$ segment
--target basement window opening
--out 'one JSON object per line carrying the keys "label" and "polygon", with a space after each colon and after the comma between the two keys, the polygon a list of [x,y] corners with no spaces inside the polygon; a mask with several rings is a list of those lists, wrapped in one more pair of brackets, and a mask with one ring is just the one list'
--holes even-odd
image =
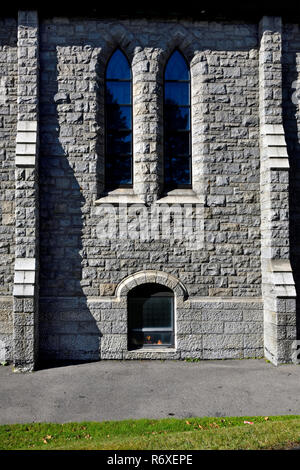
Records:
{"label": "basement window opening", "polygon": [[128,346],[129,350],[144,348],[154,349],[174,347],[174,295],[171,289],[161,285],[148,283],[133,289],[128,296]]}

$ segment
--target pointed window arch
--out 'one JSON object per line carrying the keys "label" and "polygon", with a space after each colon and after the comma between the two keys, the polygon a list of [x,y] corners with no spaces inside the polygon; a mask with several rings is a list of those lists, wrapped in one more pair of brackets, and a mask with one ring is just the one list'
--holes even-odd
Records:
{"label": "pointed window arch", "polygon": [[106,151],[105,168],[105,172],[106,188],[111,190],[120,187],[132,187],[133,182],[132,159],[132,81],[131,68],[127,58],[121,50],[117,48],[109,59],[106,69],[105,78],[105,128],[106,132],[105,147]]}
{"label": "pointed window arch", "polygon": [[192,184],[191,163],[191,116],[190,93],[190,72],[188,64],[180,51],[176,49],[170,57],[166,65],[164,75],[164,180],[166,189],[185,188],[191,188]]}

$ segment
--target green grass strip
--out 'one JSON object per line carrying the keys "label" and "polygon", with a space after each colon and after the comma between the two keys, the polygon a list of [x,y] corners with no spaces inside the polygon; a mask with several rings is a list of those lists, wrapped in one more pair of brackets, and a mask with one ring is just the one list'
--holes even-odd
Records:
{"label": "green grass strip", "polygon": [[285,416],[228,417],[220,418],[208,417],[179,419],[173,418],[157,420],[146,419],[117,421],[70,423],[59,424],[55,423],[39,423],[4,425],[0,426],[0,450],[196,450],[205,449],[209,450],[264,449],[281,449],[300,444],[300,416],[289,415]]}

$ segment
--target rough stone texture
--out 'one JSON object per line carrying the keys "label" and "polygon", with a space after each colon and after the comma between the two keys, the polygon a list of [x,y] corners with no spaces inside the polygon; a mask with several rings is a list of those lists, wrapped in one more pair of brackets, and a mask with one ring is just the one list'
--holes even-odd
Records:
{"label": "rough stone texture", "polygon": [[[291,342],[296,339],[295,328],[296,315],[292,272],[289,266],[268,265],[269,261],[289,261],[289,196],[288,173],[286,156],[269,166],[269,149],[280,147],[284,141],[283,129],[268,129],[265,125],[284,125],[288,149],[296,163],[298,140],[294,108],[281,99],[282,81],[287,92],[297,74],[298,28],[287,24],[282,30],[279,18],[264,18],[260,24],[174,20],[103,20],[59,17],[37,20],[36,12],[19,12],[18,63],[16,59],[16,36],[12,65],[0,50],[0,69],[10,78],[18,73],[18,100],[15,82],[7,82],[9,102],[0,117],[9,136],[1,148],[16,139],[16,111],[19,123],[37,122],[36,134],[19,127],[16,143],[16,223],[3,232],[7,259],[1,269],[12,276],[3,280],[3,295],[11,295],[13,280],[13,229],[16,233],[15,287],[32,282],[33,296],[14,295],[15,361],[24,362],[33,369],[37,354],[37,327],[40,323],[40,359],[98,360],[103,359],[167,358],[180,359],[191,357],[204,359],[219,358],[261,357],[265,347],[274,363],[290,361]],[[133,102],[134,173],[133,189],[107,193],[104,184],[104,77],[107,61],[117,46],[127,55],[132,68]],[[163,184],[163,70],[174,48],[179,48],[190,66],[191,76],[193,190],[181,190],[165,194]],[[176,346],[174,350],[127,352],[127,293],[142,282],[156,282],[173,289],[175,297]],[[13,223],[14,175],[6,165],[1,174],[10,188],[1,193],[3,220]],[[141,234],[151,215],[164,210],[166,204],[174,204],[143,239]],[[192,236],[181,238],[178,221],[184,208],[188,227],[194,226]],[[29,273],[18,269],[17,258],[35,258],[37,268]],[[119,230],[116,236],[108,231],[110,220],[104,208],[108,201]],[[292,245],[292,268],[298,252],[295,240]],[[170,217],[171,235],[163,232]],[[30,292],[29,288],[18,287],[14,292]],[[298,221],[296,209],[292,221],[295,229]],[[282,56],[289,69],[282,72]],[[297,172],[293,176],[294,190],[297,184]],[[129,205],[118,208],[119,201]],[[286,112],[282,123],[282,107]]]}
{"label": "rough stone texture", "polygon": [[1,297],[0,304],[0,361],[11,360],[13,347],[12,340],[12,298],[14,271],[15,229],[15,192],[14,169],[14,157],[16,132],[17,110],[16,104],[17,99],[17,24],[14,18],[1,18],[0,21],[0,179],[1,183],[0,198],[0,293]]}
{"label": "rough stone texture", "polygon": [[[40,50],[41,70],[41,171],[40,175],[41,227],[41,265],[40,288],[42,310],[47,314],[48,297],[74,296],[75,307],[77,297],[104,295],[104,284],[118,284],[127,276],[142,270],[155,270],[171,273],[185,285],[190,296],[260,296],[260,218],[259,193],[258,90],[258,58],[257,25],[238,25],[205,23],[134,21],[87,21],[62,19],[42,21]],[[101,206],[94,206],[103,193],[104,145],[103,141],[104,109],[103,83],[105,66],[110,55],[116,46],[120,46],[132,64],[135,166],[135,172],[133,192],[151,209],[162,194],[162,86],[164,65],[175,47],[179,47],[191,66],[193,118],[193,188],[197,196],[205,196],[193,206],[203,223],[204,239],[198,251],[185,242],[164,240],[98,239]],[[112,326],[106,325],[101,342],[101,357],[108,357],[114,349],[118,358],[124,335],[106,337]],[[55,335],[54,328],[41,316],[43,330]],[[87,321],[93,322],[91,312],[86,308]],[[179,196],[177,200],[181,205],[188,199]],[[119,330],[123,324],[120,320],[114,329]],[[120,221],[125,214],[119,213]]]}
{"label": "rough stone texture", "polygon": [[[260,52],[260,122],[261,144],[261,197],[262,277],[262,288],[264,304],[264,347],[266,357],[274,363],[290,362],[293,343],[297,338],[296,321],[292,328],[285,314],[285,303],[294,304],[294,313],[296,313],[296,294],[294,281],[289,261],[290,255],[289,244],[289,164],[282,118],[282,19],[275,17],[264,17],[260,23],[260,35],[261,39]],[[283,309],[278,308],[282,303]]]}
{"label": "rough stone texture", "polygon": [[39,239],[38,226],[39,212],[38,179],[38,113],[39,51],[38,47],[39,39],[39,29],[37,11],[19,11],[18,16],[18,117],[17,128],[15,169],[16,225],[16,250],[14,288],[13,292],[14,298],[13,333],[14,346],[13,359],[16,369],[28,371],[36,367],[38,351],[38,289]]}
{"label": "rough stone texture", "polygon": [[143,350],[127,351],[127,298],[112,298],[108,300],[92,298],[88,300],[70,297],[62,300],[51,298],[41,298],[40,319],[42,325],[40,333],[41,347],[44,358],[48,360],[61,359],[84,360],[115,359],[179,359],[194,358],[203,359],[230,358],[262,357],[264,353],[263,342],[263,308],[261,300],[253,298],[234,300],[203,298],[183,301],[177,309],[176,314],[176,341],[174,350],[163,349],[156,351]]}

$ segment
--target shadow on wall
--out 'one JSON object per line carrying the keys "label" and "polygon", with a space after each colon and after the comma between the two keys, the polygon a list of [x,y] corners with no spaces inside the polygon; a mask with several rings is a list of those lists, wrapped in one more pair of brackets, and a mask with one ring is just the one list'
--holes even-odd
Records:
{"label": "shadow on wall", "polygon": [[0,272],[0,362],[11,361],[13,354],[13,301],[12,296],[14,277],[15,239],[15,206],[14,202],[15,192],[15,148],[17,113],[16,105],[17,85],[17,26],[15,18],[0,18],[0,131],[1,135],[0,144],[0,179],[1,183],[0,210],[0,234],[1,239]]}
{"label": "shadow on wall", "polygon": [[296,59],[296,53],[283,51],[283,122],[289,158],[290,168],[289,190],[290,224],[290,252],[291,264],[294,276],[297,298],[296,304],[297,326],[297,339],[300,339],[300,154],[299,127],[300,123],[299,118],[299,103],[297,103],[294,85],[298,78]]}
{"label": "shadow on wall", "polygon": [[[91,314],[83,288],[88,285],[88,280],[82,281],[83,251],[82,240],[84,228],[84,219],[83,208],[85,200],[74,170],[76,161],[81,161],[83,155],[69,156],[63,146],[71,141],[74,126],[80,117],[74,113],[66,94],[58,91],[57,54],[49,56],[41,51],[40,94],[40,287],[40,362],[41,366],[63,360],[64,362],[85,362],[99,359],[101,333],[97,325],[98,317]],[[63,118],[59,120],[58,105],[60,107]]]}
{"label": "shadow on wall", "polygon": [[[96,270],[87,265],[87,256],[97,262],[103,262],[97,246],[90,242],[91,238],[83,218],[85,207],[89,205],[80,189],[80,183],[74,165],[85,164],[83,154],[69,156],[65,149],[74,142],[74,137],[81,139],[80,126],[84,126],[79,113],[72,111],[73,99],[68,101],[68,94],[78,94],[75,88],[76,80],[80,80],[75,72],[82,73],[89,59],[80,52],[79,59],[69,56],[64,64],[58,63],[56,47],[68,49],[67,55],[78,47],[86,51],[90,48],[98,49],[113,44],[126,46],[128,37],[133,38],[131,29],[119,24],[109,24],[110,36],[106,25],[105,29],[98,28],[98,22],[88,24],[79,20],[79,28],[76,20],[56,25],[54,20],[41,21],[40,32],[41,41],[40,48],[41,67],[40,100],[41,153],[40,182],[40,249],[41,257],[40,280],[40,359],[98,360],[99,356],[99,349],[101,334],[97,323],[100,319],[87,303],[86,295],[96,295],[89,287],[90,272],[92,276]],[[193,34],[185,27],[171,23],[161,37],[155,30],[153,34],[141,35],[145,47],[154,49],[162,46],[161,42],[172,49],[178,44],[185,50],[197,51],[204,50],[249,53],[253,49],[257,49],[257,25],[224,25],[224,33],[213,34],[211,25],[204,25],[202,30]],[[103,135],[101,142],[100,132],[97,144],[99,150],[98,155],[96,175],[103,174],[104,162],[99,158],[103,152]],[[150,257],[142,261],[144,269],[154,265]],[[74,63],[78,65],[77,70],[73,69],[69,76],[63,76],[64,71],[69,71]],[[99,91],[96,99],[98,107],[103,103],[103,97]],[[110,265],[117,271],[115,260],[111,259],[105,266]],[[101,80],[104,63],[96,72]],[[215,62],[219,65],[219,59],[211,55],[212,67]],[[99,176],[98,185],[100,194],[103,183]],[[82,282],[82,269],[88,274]],[[156,266],[163,266],[164,261],[158,260]],[[126,267],[127,273],[136,268]],[[58,89],[57,80],[61,81]],[[229,75],[232,67],[228,67]],[[207,290],[207,284],[202,288]],[[191,282],[190,289],[194,288]]]}

